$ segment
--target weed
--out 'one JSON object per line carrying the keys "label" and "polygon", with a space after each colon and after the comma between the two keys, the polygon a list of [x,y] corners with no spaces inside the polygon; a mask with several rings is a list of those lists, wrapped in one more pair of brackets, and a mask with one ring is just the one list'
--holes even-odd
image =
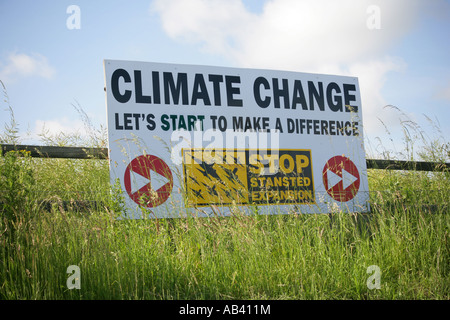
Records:
{"label": "weed", "polygon": [[[96,159],[87,160],[32,158],[17,150],[0,157],[1,212],[0,247],[0,299],[446,299],[450,299],[450,269],[448,196],[450,192],[449,172],[433,172],[368,170],[371,208],[371,214],[346,213],[337,210],[331,214],[298,214],[262,215],[255,206],[245,214],[236,207],[227,218],[214,206],[212,217],[202,218],[191,216],[175,219],[148,219],[136,220],[116,219],[124,213],[123,194],[117,182],[111,192],[108,161]],[[441,137],[439,142],[430,142],[424,146],[409,145],[407,154],[414,156],[423,152],[421,157],[446,161],[447,143]],[[69,290],[66,285],[68,265],[78,265],[81,273],[81,289]],[[382,273],[381,288],[372,290],[367,287],[367,267],[377,265]],[[80,200],[92,201],[105,204],[79,210],[72,204]],[[40,205],[42,198],[52,204],[46,208]],[[405,132],[412,140],[414,125]]]}

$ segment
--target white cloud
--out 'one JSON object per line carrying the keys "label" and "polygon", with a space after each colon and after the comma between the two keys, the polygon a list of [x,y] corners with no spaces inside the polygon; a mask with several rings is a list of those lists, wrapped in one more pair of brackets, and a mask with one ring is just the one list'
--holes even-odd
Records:
{"label": "white cloud", "polygon": [[31,55],[29,55],[22,53],[11,53],[8,58],[5,64],[0,64],[0,79],[4,82],[12,82],[24,77],[28,77],[35,76],[51,79],[55,73],[55,69],[50,65],[46,57],[40,54],[35,53]]}
{"label": "white cloud", "polygon": [[36,133],[47,132],[50,134],[55,135],[63,132],[66,134],[75,134],[79,132],[83,127],[83,123],[78,120],[70,120],[66,117],[53,120],[35,120],[35,129]]}
{"label": "white cloud", "polygon": [[206,50],[213,52],[227,55],[230,52],[236,50],[235,46],[240,44],[236,43],[238,34],[243,32],[242,27],[252,22],[257,17],[247,12],[241,0],[213,0],[207,1],[201,0],[179,1],[158,1],[152,2],[151,11],[159,14],[163,28],[170,37],[180,40],[195,43],[201,43]]}
{"label": "white cloud", "polygon": [[389,72],[400,71],[404,70],[406,66],[402,59],[387,56],[384,58],[365,62],[350,64],[348,74],[359,77],[359,83],[363,108],[363,115],[364,127],[367,133],[379,134],[380,130],[384,131],[384,126],[381,124],[380,119],[387,127],[394,127],[399,125],[397,114],[384,107],[390,103],[384,99],[381,92]]}
{"label": "white cloud", "polygon": [[65,144],[69,144],[80,140],[85,137],[86,133],[83,129],[84,125],[81,120],[76,120],[70,119],[66,117],[59,118],[50,120],[41,120],[39,119],[35,121],[34,127],[26,140],[39,141],[52,140],[53,142],[57,142]]}
{"label": "white cloud", "polygon": [[[287,0],[267,0],[261,13],[257,14],[248,11],[241,0],[222,1],[218,0],[207,1],[201,0],[186,1],[182,0],[154,0],[150,10],[159,14],[163,28],[169,36],[175,39],[201,45],[205,49],[229,59],[234,64],[241,67],[263,68],[318,73],[325,73],[355,76],[359,78],[362,97],[365,129],[367,133],[376,134],[385,130],[378,118],[382,113],[388,117],[383,119],[385,123],[395,119],[383,107],[390,102],[385,101],[381,93],[387,73],[404,70],[407,66],[402,59],[388,55],[388,48],[414,27],[417,16],[424,2],[419,0],[319,0],[309,1]],[[379,9],[380,29],[369,29],[367,21],[374,18],[373,11],[367,9],[372,5]]]}
{"label": "white cloud", "polygon": [[[213,0],[209,1],[199,0],[154,0],[150,10],[159,13],[164,30],[173,38],[201,44],[207,49],[218,52],[242,66],[264,68],[312,70],[324,65],[348,63],[360,58],[379,54],[385,47],[409,29],[417,11],[417,0],[399,0],[395,1],[379,0],[316,0],[312,1],[282,0],[267,1],[261,14],[257,15],[248,11],[240,0]],[[371,17],[366,8],[374,4],[380,8],[381,30],[370,30],[367,26],[367,20]]]}

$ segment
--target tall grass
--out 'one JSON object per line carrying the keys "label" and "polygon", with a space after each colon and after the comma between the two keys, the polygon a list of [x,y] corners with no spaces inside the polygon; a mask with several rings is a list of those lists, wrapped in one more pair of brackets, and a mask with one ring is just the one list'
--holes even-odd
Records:
{"label": "tall grass", "polygon": [[[450,172],[431,172],[368,170],[372,212],[368,214],[353,213],[272,215],[244,214],[236,210],[230,217],[167,219],[119,220],[115,218],[120,212],[120,193],[110,192],[107,160],[35,159],[20,151],[6,154],[0,158],[1,217],[0,222],[0,299],[446,299],[450,298],[449,228],[450,224],[448,201],[450,186]],[[77,265],[81,271],[80,289],[69,289],[66,282],[69,276],[66,271],[69,265]],[[377,264],[381,271],[381,289],[369,289],[367,267]],[[101,201],[105,206],[81,210],[60,203],[79,199]],[[50,201],[51,207],[44,206],[42,200]]]}

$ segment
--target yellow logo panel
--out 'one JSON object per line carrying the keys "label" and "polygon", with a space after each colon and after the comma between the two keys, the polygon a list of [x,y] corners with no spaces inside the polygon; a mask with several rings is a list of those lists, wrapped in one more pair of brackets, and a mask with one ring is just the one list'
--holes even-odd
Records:
{"label": "yellow logo panel", "polygon": [[285,149],[275,150],[231,149],[206,149],[196,148],[194,149],[183,149],[183,172],[188,206],[198,206],[244,204],[311,204],[315,203],[314,187],[312,169],[311,150],[289,150]]}
{"label": "yellow logo panel", "polygon": [[241,151],[230,152],[220,151],[206,151],[196,149],[192,150],[184,150],[183,154],[183,158],[186,192],[187,190],[188,205],[204,206],[214,204],[221,204],[225,205],[235,203],[248,203],[247,169],[245,165],[245,152]]}

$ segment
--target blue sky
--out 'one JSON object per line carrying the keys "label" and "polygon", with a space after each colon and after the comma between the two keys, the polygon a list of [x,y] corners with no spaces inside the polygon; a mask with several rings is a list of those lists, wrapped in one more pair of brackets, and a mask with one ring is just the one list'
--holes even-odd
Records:
{"label": "blue sky", "polygon": [[[450,136],[450,45],[447,37],[450,32],[450,1],[440,0],[425,1],[417,0],[318,0],[312,1],[278,0],[265,1],[249,0],[226,0],[66,1],[38,1],[11,0],[0,2],[0,79],[4,84],[25,144],[40,143],[37,135],[44,126],[51,132],[83,132],[83,123],[72,104],[79,104],[88,115],[95,126],[106,125],[103,59],[128,60],[284,70],[357,76],[360,82],[367,153],[372,154],[389,150],[395,152],[403,147],[401,121],[407,119],[414,121],[432,138]],[[71,4],[80,7],[80,29],[68,29],[66,21],[72,15],[66,11]],[[1,126],[9,120],[8,105],[2,100],[0,112]],[[424,115],[432,119],[442,132],[433,129]],[[393,104],[402,111],[383,107]],[[379,21],[379,28],[374,26],[373,21]]]}

